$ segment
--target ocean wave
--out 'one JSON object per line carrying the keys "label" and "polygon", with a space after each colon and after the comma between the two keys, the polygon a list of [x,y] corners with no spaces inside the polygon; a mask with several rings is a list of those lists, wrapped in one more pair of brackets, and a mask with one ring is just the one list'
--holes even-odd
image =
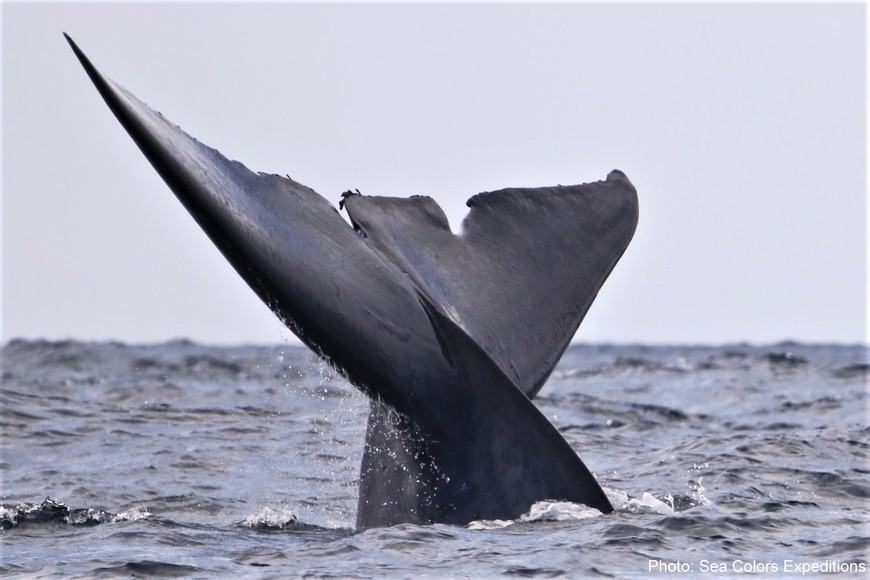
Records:
{"label": "ocean wave", "polygon": [[74,526],[90,526],[107,523],[128,522],[136,521],[152,515],[146,510],[132,508],[116,514],[111,513],[101,509],[91,508],[82,508],[72,509],[63,503],[47,497],[42,503],[38,504],[23,503],[15,506],[0,505],[0,528],[11,529],[23,524],[62,524]]}

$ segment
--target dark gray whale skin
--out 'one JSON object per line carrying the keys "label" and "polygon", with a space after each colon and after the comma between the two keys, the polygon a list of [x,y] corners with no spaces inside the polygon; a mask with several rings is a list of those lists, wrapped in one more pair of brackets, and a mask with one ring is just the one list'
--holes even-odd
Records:
{"label": "dark gray whale skin", "polygon": [[531,402],[559,359],[603,283],[626,248],[637,226],[638,210],[636,191],[622,171],[613,171],[602,181],[575,186],[504,190],[479,194],[469,200],[470,211],[458,236],[451,233],[444,214],[434,201],[423,196],[404,199],[348,195],[342,200],[354,227],[349,227],[333,206],[311,189],[288,178],[251,171],[191,137],[101,74],[67,35],[73,51],[110,109],[184,206],[255,293],[313,350],[330,362],[373,400],[361,473],[357,527],[368,528],[406,522],[464,524],[477,519],[516,519],[538,500],[575,501],[608,513],[613,509],[599,485],[571,447]]}

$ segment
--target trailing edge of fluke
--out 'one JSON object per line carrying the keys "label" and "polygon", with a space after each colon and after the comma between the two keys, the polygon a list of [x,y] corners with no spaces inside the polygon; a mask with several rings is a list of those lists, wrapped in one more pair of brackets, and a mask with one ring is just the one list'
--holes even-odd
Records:
{"label": "trailing edge of fluke", "polygon": [[566,441],[531,402],[561,356],[599,290],[630,241],[638,220],[637,192],[622,171],[612,171],[604,181],[571,186],[506,189],[472,196],[460,235],[454,235],[441,208],[430,197],[392,198],[347,194],[342,201],[353,227],[348,225],[333,206],[313,190],[290,179],[252,171],[194,139],[98,71],[69,36],[65,35],[83,68],[115,116],[188,211],[249,286],[311,348],[336,367],[372,400],[362,465],[357,527],[366,528],[409,522],[464,524],[472,520],[516,518],[542,499],[578,502],[609,513],[613,509],[598,483]]}

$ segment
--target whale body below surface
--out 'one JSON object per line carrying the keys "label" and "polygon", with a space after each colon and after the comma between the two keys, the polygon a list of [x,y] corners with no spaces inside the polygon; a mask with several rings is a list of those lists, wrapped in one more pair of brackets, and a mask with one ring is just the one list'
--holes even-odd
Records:
{"label": "whale body below surface", "polygon": [[394,198],[344,194],[340,207],[349,213],[352,228],[322,196],[291,179],[252,171],[194,139],[98,71],[73,41],[65,35],[82,66],[115,116],[188,211],[254,292],[308,345],[370,397],[371,407],[361,471],[357,527],[366,528],[404,523],[464,523],[484,519],[515,519],[541,499],[581,503],[607,513],[613,509],[596,480],[574,451],[531,401],[556,365],[599,290],[633,236],[639,218],[636,191],[622,171],[614,170],[602,181],[571,186],[505,189],[473,196],[459,236],[452,233],[443,210],[429,197]]}

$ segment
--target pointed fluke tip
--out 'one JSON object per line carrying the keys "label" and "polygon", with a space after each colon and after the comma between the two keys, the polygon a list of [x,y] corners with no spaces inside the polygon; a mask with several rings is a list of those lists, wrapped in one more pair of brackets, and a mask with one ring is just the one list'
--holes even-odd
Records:
{"label": "pointed fluke tip", "polygon": [[67,32],[63,32],[63,36],[67,41],[76,56],[85,68],[88,68],[87,64],[90,64],[87,58],[75,42]]}
{"label": "pointed fluke tip", "polygon": [[69,44],[74,51],[78,53],[80,50],[74,41],[68,33],[64,32],[62,34]]}
{"label": "pointed fluke tip", "polygon": [[90,67],[90,63],[89,60],[71,37],[65,32],[63,32],[63,35],[72,49],[77,58],[86,69]]}
{"label": "pointed fluke tip", "polygon": [[118,98],[113,94],[113,90],[109,82],[95,67],[84,53],[67,33],[63,32],[64,36],[68,42],[79,62],[84,69],[86,73],[109,106],[117,116],[116,106],[114,102]]}
{"label": "pointed fluke tip", "polygon": [[95,78],[98,74],[95,68],[88,58],[71,37],[66,32],[62,32],[80,63],[85,69],[88,75],[96,82],[97,82]]}

